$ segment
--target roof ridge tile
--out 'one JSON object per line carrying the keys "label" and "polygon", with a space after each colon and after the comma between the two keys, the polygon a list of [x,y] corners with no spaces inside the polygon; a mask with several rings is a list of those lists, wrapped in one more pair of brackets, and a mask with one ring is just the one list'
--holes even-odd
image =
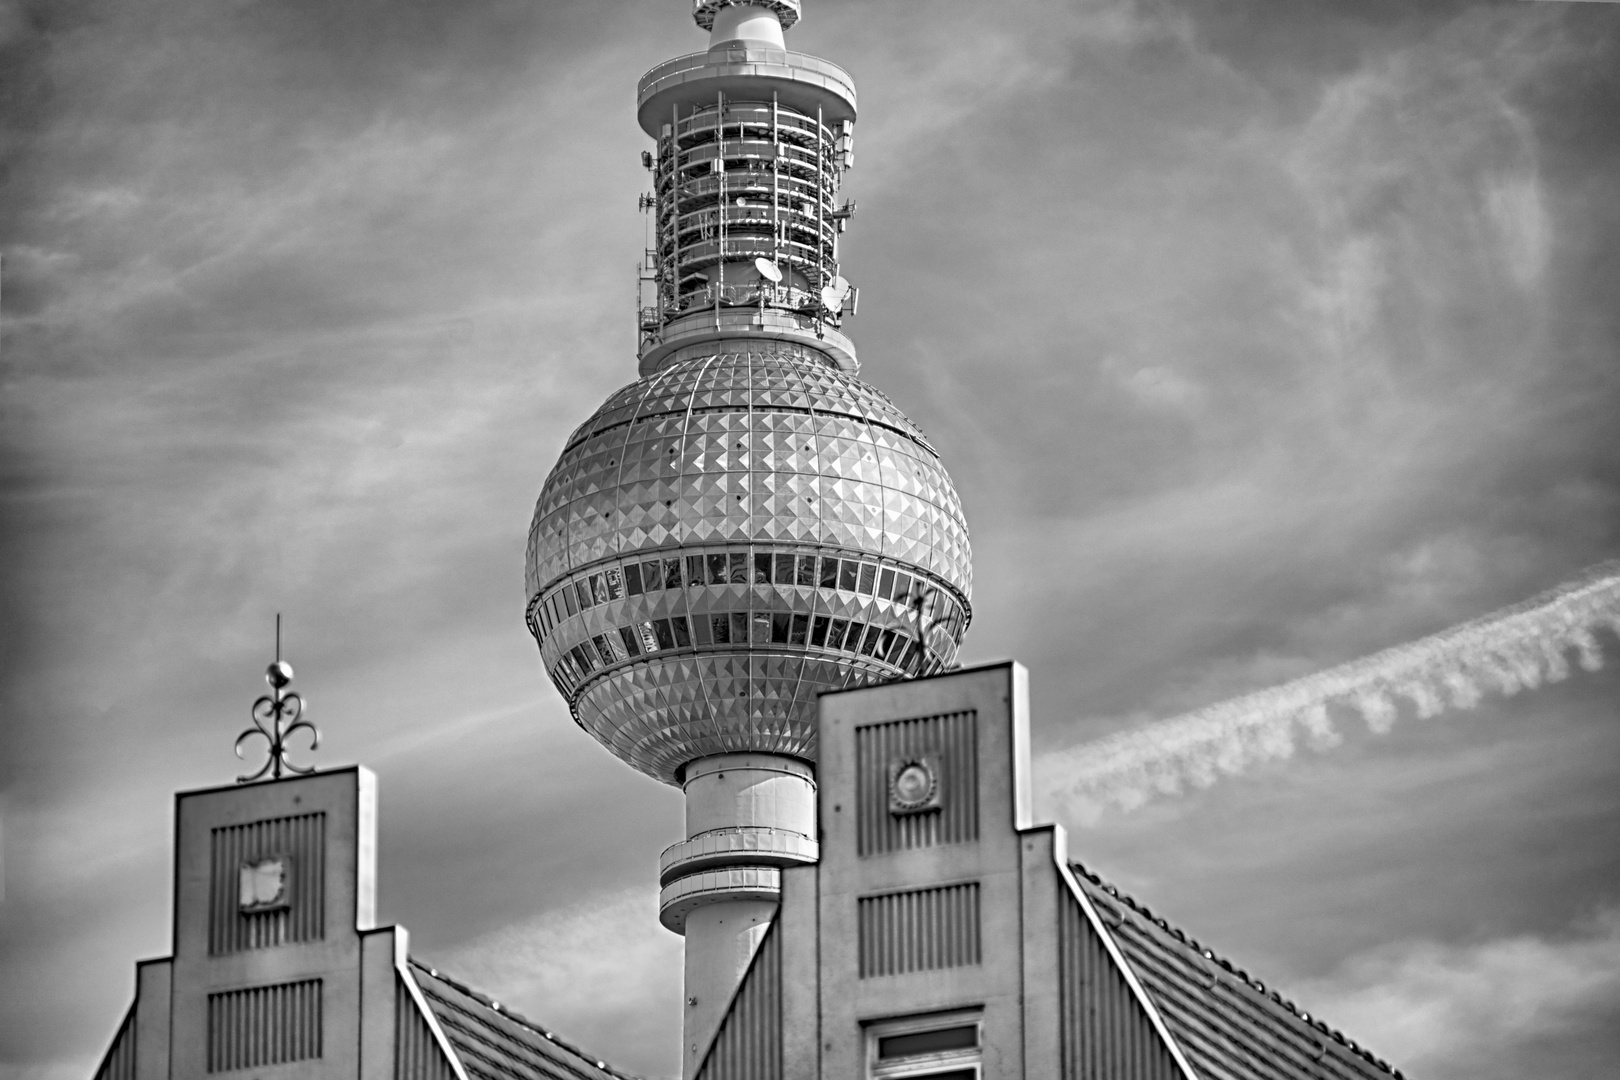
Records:
{"label": "roof ridge tile", "polygon": [[1223,969],[1249,992],[1257,996],[1260,1004],[1273,1005],[1322,1034],[1328,1035],[1345,1050],[1392,1075],[1397,1080],[1404,1080],[1403,1073],[1318,1018],[1314,1018],[1274,988],[1268,989],[1265,983],[1206,947],[1180,928],[1172,927],[1164,917],[1156,917],[1145,904],[1103,879],[1094,871],[1078,860],[1070,860],[1069,867],[1079,878],[1143,919],[1146,923],[1169,938],[1174,945],[1187,948],[1214,968]]}
{"label": "roof ridge tile", "polygon": [[573,1055],[585,1063],[619,1080],[641,1080],[641,1078],[608,1065],[605,1061],[557,1036],[521,1014],[501,1005],[498,1001],[428,965],[413,956],[407,956],[408,965],[426,973],[429,977],[445,984],[479,1004],[487,1007],[498,1016],[506,1019],[537,1034],[556,1047]]}

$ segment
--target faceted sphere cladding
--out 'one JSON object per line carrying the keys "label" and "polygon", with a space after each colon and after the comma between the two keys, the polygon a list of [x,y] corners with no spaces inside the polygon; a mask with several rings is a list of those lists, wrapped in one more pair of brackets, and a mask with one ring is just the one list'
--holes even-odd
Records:
{"label": "faceted sphere cladding", "polygon": [[672,784],[681,765],[700,757],[746,750],[815,759],[815,695],[822,691],[940,670],[953,661],[968,620],[971,577],[968,535],[956,493],[927,439],[882,394],[806,349],[784,344],[776,351],[725,352],[681,360],[615,393],[570,439],[540,496],[529,538],[527,564],[528,620],[548,671],[584,729],[636,768]]}

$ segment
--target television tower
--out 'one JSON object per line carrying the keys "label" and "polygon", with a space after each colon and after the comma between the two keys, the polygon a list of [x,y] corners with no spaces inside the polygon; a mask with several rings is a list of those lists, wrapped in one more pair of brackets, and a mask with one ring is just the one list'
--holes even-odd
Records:
{"label": "television tower", "polygon": [[778,901],[781,867],[817,860],[815,801],[816,699],[819,692],[933,673],[951,666],[970,617],[971,569],[968,535],[957,494],[928,439],[883,394],[859,379],[855,347],[841,329],[859,294],[839,273],[838,241],[855,208],[836,200],[841,176],[852,164],[856,95],[851,76],[831,62],[786,49],[784,34],[800,18],[800,0],[694,0],[695,22],[710,34],[708,50],[668,60],[640,78],[636,115],[657,149],[642,154],[654,187],[642,206],[655,214],[656,246],[647,252],[638,283],[639,380],[614,393],[568,440],[539,497],[526,550],[527,621],[548,672],[580,726],[634,768],[686,792],[686,837],[661,856],[661,922],[686,938],[683,1072],[695,1071]]}

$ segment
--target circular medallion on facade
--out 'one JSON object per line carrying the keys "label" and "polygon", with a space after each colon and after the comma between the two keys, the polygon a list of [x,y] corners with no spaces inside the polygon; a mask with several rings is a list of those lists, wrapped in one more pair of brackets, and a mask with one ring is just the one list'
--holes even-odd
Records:
{"label": "circular medallion on facade", "polygon": [[891,813],[899,814],[914,813],[938,808],[940,804],[937,762],[928,757],[895,760],[890,767],[889,800]]}

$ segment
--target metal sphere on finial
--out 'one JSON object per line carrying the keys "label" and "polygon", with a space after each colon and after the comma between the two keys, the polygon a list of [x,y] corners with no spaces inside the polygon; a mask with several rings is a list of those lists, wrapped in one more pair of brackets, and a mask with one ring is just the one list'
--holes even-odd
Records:
{"label": "metal sphere on finial", "polygon": [[286,759],[288,737],[299,729],[307,729],[311,734],[310,750],[318,749],[319,731],[313,724],[301,718],[304,702],[299,692],[285,690],[294,677],[292,666],[280,659],[280,617],[278,613],[276,628],[276,659],[266,670],[266,680],[273,692],[256,699],[250,711],[255,726],[242,732],[236,741],[235,751],[238,758],[242,758],[242,743],[255,735],[265,738],[268,745],[267,761],[256,772],[237,777],[239,783],[251,782],[269,775],[274,779],[280,779],[284,771],[297,774],[313,773],[315,768],[294,765]]}

